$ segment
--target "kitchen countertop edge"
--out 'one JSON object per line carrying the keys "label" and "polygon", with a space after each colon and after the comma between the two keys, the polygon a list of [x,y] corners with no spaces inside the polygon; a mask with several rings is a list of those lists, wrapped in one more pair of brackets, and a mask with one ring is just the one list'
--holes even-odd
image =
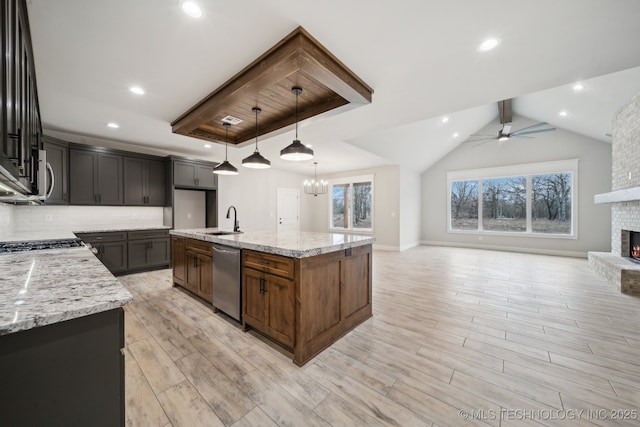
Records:
{"label": "kitchen countertop edge", "polygon": [[[305,258],[370,244],[375,242],[374,236],[339,233],[299,232],[290,232],[282,233],[261,231],[217,236],[205,233],[219,230],[215,228],[203,229],[170,230],[171,235],[195,239],[241,249],[247,249],[294,258]],[[314,239],[332,238],[336,236],[345,240],[331,243],[321,242],[315,247],[291,247],[294,240],[307,238],[310,242]],[[278,241],[278,236],[284,236],[285,244],[273,243],[274,239]],[[304,246],[304,244],[297,243],[292,246]]]}
{"label": "kitchen countertop edge", "polygon": [[102,264],[89,249],[83,246],[78,248],[55,249],[13,253],[0,255],[0,267],[6,272],[0,285],[0,336],[57,323],[119,308],[131,303],[133,298],[129,291]]}

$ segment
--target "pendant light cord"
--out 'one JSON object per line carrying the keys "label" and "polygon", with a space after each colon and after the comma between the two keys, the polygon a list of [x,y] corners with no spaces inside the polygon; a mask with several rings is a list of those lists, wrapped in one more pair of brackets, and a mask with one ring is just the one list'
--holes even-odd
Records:
{"label": "pendant light cord", "polygon": [[296,100],[295,119],[295,139],[298,140],[298,99],[300,91],[300,89],[296,88],[295,90],[296,96]]}
{"label": "pendant light cord", "polygon": [[261,110],[259,108],[255,107],[254,109],[256,118],[256,147],[254,153],[258,153],[258,114]]}
{"label": "pendant light cord", "polygon": [[229,160],[228,159],[228,129],[230,125],[229,123],[226,123],[224,124],[226,132],[225,137],[225,161]]}

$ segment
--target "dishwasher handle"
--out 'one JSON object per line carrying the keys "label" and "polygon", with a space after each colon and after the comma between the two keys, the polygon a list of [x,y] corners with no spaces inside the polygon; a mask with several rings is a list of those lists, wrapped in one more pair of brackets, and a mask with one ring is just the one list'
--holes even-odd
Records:
{"label": "dishwasher handle", "polygon": [[235,249],[235,248],[230,250],[221,248],[222,247],[214,246],[213,247],[213,251],[225,254],[229,254],[236,255],[240,252],[240,249]]}

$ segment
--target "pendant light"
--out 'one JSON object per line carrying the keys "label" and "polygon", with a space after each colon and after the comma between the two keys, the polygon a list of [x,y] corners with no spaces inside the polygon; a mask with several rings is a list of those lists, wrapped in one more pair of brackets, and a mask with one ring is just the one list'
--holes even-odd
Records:
{"label": "pendant light", "polygon": [[292,90],[296,96],[295,121],[295,128],[296,132],[295,139],[289,146],[281,150],[280,155],[281,159],[293,161],[311,160],[314,156],[314,151],[302,144],[298,139],[298,99],[299,95],[302,91],[302,88],[298,87],[293,87]]}
{"label": "pendant light", "polygon": [[263,169],[270,168],[271,162],[265,158],[259,153],[258,148],[258,115],[261,111],[261,109],[255,106],[251,111],[255,112],[256,118],[256,147],[254,153],[242,161],[243,166],[251,168],[259,169]]}
{"label": "pendant light", "polygon": [[228,130],[231,124],[223,121],[223,125],[225,128],[225,160],[220,164],[214,168],[213,173],[221,175],[238,175],[238,169],[228,162],[227,157],[228,159]]}
{"label": "pendant light", "polygon": [[315,167],[314,175],[314,179],[310,180],[306,180],[304,183],[304,190],[305,194],[309,194],[314,195],[315,198],[319,194],[326,194],[328,191],[328,182],[324,180],[318,181],[317,176],[317,166],[318,162],[314,162],[314,169]]}

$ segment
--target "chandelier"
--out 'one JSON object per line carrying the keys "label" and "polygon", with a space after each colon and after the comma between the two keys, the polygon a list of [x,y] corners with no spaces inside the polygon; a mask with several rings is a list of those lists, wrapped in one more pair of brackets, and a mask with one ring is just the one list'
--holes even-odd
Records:
{"label": "chandelier", "polygon": [[326,194],[328,191],[328,182],[324,180],[317,180],[317,166],[318,162],[314,162],[314,166],[315,170],[314,175],[314,179],[310,180],[304,180],[304,193],[314,195],[316,198],[318,194]]}

